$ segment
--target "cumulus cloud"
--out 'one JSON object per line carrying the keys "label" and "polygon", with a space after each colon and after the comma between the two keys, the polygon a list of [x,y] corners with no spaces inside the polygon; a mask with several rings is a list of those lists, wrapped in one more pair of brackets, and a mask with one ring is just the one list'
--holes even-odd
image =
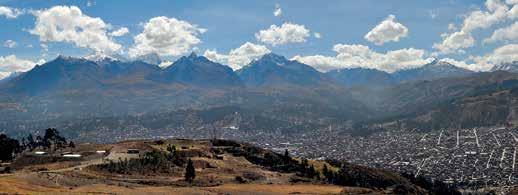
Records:
{"label": "cumulus cloud", "polygon": [[464,62],[466,61],[461,61],[449,58],[444,58],[439,61],[441,61],[446,62],[455,66],[470,70],[479,72],[482,71],[488,71],[490,68],[491,70],[492,65],[484,64],[470,63]]}
{"label": "cumulus cloud", "polygon": [[197,37],[206,31],[206,29],[200,28],[198,26],[185,21],[179,20],[175,18],[170,18],[163,16],[152,18],[144,25],[144,31],[134,37],[134,45],[129,50],[129,55],[133,57],[139,56],[151,53],[156,53],[161,56],[179,56],[187,53],[191,51],[193,47],[202,41]]}
{"label": "cumulus cloud", "polygon": [[204,56],[213,61],[219,62],[220,63],[229,65],[232,69],[236,70],[241,68],[245,65],[249,64],[252,60],[257,59],[266,54],[272,52],[268,48],[262,45],[259,45],[247,42],[237,48],[233,49],[227,54],[221,54],[214,50],[205,50]]}
{"label": "cumulus cloud", "polygon": [[515,22],[515,23],[507,27],[502,28],[495,30],[491,37],[485,40],[485,42],[505,41],[509,41],[518,40],[518,22]]}
{"label": "cumulus cloud", "polygon": [[275,11],[274,9],[273,15],[277,17],[281,16],[282,12],[282,10],[279,4],[276,4],[275,7]]}
{"label": "cumulus cloud", "polygon": [[11,73],[7,72],[1,72],[0,70],[0,80],[1,80],[8,77],[8,75],[9,77]]}
{"label": "cumulus cloud", "polygon": [[335,69],[360,67],[365,68],[369,68],[392,72],[402,69],[415,68],[431,62],[433,58],[426,58],[424,50],[411,48],[389,51],[385,53],[381,53],[373,51],[368,46],[362,45],[358,45],[338,44],[333,47],[333,50],[338,54],[335,56],[324,56],[320,55],[308,56],[296,56],[291,59],[296,60],[312,66],[317,69],[324,72]]}
{"label": "cumulus cloud", "polygon": [[438,50],[442,53],[452,53],[462,51],[462,49],[468,48],[474,46],[475,40],[472,35],[472,31],[479,29],[486,29],[496,24],[505,20],[508,16],[508,12],[509,8],[503,3],[499,0],[487,0],[485,4],[486,11],[478,10],[473,11],[467,15],[464,19],[463,24],[459,31],[454,32],[445,34],[441,43],[436,43],[433,47]]}
{"label": "cumulus cloud", "polygon": [[483,56],[473,57],[472,57],[475,62],[479,65],[482,66],[489,67],[487,70],[494,65],[500,64],[502,63],[509,62],[518,61],[518,44],[508,44],[495,49],[492,53]]}
{"label": "cumulus cloud", "polygon": [[315,38],[320,39],[322,37],[320,33],[316,32],[315,31],[314,36]]}
{"label": "cumulus cloud", "polygon": [[456,25],[452,23],[451,22],[448,26],[448,30],[451,31],[456,31],[457,29]]}
{"label": "cumulus cloud", "polygon": [[90,7],[95,5],[95,2],[90,0],[88,0],[86,5],[88,6],[86,7]]}
{"label": "cumulus cloud", "polygon": [[21,15],[25,13],[24,11],[16,8],[12,8],[4,6],[0,6],[0,16],[4,16],[9,19],[13,19],[16,18]]}
{"label": "cumulus cloud", "polygon": [[511,9],[511,10],[508,11],[508,17],[512,19],[514,19],[518,18],[518,4],[514,5]]}
{"label": "cumulus cloud", "polygon": [[260,41],[264,43],[270,44],[274,46],[279,45],[283,45],[289,43],[298,43],[305,42],[307,37],[310,36],[310,31],[303,25],[289,23],[285,23],[281,25],[283,26],[271,25],[267,30],[262,30],[255,34],[255,37]]}
{"label": "cumulus cloud", "polygon": [[[6,56],[0,56],[0,79],[9,75],[14,72],[24,72],[29,70],[33,68],[37,63],[35,62],[28,60],[20,59],[18,58],[14,55],[10,55]],[[45,61],[40,61],[38,63],[42,63]]]}
{"label": "cumulus cloud", "polygon": [[17,46],[17,42],[16,42],[12,40],[6,40],[3,45],[5,46],[3,47],[12,48],[13,48]]}
{"label": "cumulus cloud", "polygon": [[165,60],[163,61],[159,64],[157,65],[161,68],[163,68],[163,69],[168,67],[174,63],[171,61]]}
{"label": "cumulus cloud", "polygon": [[431,19],[435,19],[438,15],[436,10],[429,10],[428,13]]}
{"label": "cumulus cloud", "polygon": [[434,44],[433,47],[443,53],[448,53],[457,52],[461,51],[461,48],[467,48],[472,46],[475,44],[475,40],[470,33],[468,33],[464,31],[459,31],[448,35],[446,35],[442,43],[438,44],[438,43]]}
{"label": "cumulus cloud", "polygon": [[364,36],[365,39],[376,44],[377,45],[382,45],[386,42],[388,42],[392,41],[397,42],[402,38],[407,36],[408,34],[408,28],[403,25],[404,24],[399,23],[396,21],[396,17],[393,15],[389,15],[387,18],[375,27],[369,32]]}
{"label": "cumulus cloud", "polygon": [[121,49],[121,45],[115,42],[108,37],[107,32],[111,25],[105,23],[101,18],[95,18],[85,15],[77,6],[55,6],[49,9],[32,12],[36,17],[35,28],[29,31],[31,34],[39,36],[40,41],[45,42],[62,42],[73,43],[76,47],[88,48],[98,52],[111,53],[115,52]]}
{"label": "cumulus cloud", "polygon": [[124,27],[122,27],[117,30],[110,32],[109,35],[112,36],[117,37],[126,35],[128,32],[129,34],[129,32],[128,28]]}

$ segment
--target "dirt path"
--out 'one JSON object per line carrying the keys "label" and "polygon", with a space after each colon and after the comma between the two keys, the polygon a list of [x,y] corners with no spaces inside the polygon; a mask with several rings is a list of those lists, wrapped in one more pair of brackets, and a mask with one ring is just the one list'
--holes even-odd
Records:
{"label": "dirt path", "polygon": [[106,157],[102,158],[79,162],[82,164],[76,166],[60,169],[41,171],[39,172],[42,173],[53,173],[70,171],[77,170],[81,170],[86,167],[94,165],[104,164],[109,162],[110,160],[113,161],[117,161],[120,159],[125,160],[123,159],[128,159],[137,158],[140,156],[137,154],[130,154],[126,153],[123,149],[119,148],[116,148],[116,149],[109,153]]}

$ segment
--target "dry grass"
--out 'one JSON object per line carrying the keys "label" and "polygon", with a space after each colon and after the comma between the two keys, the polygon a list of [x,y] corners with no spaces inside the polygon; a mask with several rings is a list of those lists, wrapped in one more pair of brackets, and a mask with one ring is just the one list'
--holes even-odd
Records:
{"label": "dry grass", "polygon": [[[144,186],[137,187],[117,185],[97,184],[85,185],[73,188],[65,187],[54,187],[34,185],[25,181],[16,178],[8,177],[0,177],[0,192],[10,194],[228,194],[290,194],[296,193],[305,194],[339,194],[343,189],[342,187],[330,185],[294,184],[296,185],[282,184],[283,185],[275,184],[226,184],[215,187],[194,187]],[[360,189],[352,189],[351,187],[350,191],[355,190],[359,192]]]}
{"label": "dry grass", "polygon": [[[15,194],[228,194],[340,194],[344,187],[332,185],[323,185],[307,183],[290,184],[290,179],[294,173],[280,173],[270,171],[260,166],[251,163],[243,157],[234,156],[227,153],[222,155],[224,159],[217,159],[210,155],[201,155],[191,158],[195,163],[197,176],[195,180],[196,186],[192,187],[184,187],[191,185],[183,181],[182,173],[166,175],[122,175],[92,171],[88,169],[73,169],[51,173],[38,173],[25,169],[25,171],[18,171],[10,175],[0,175],[0,193]],[[163,150],[170,144],[175,145],[179,151],[198,151],[202,154],[211,153],[210,144],[207,140],[184,140],[173,139],[164,140],[164,144],[159,145],[151,141],[129,141],[112,144],[81,144],[74,151],[79,152],[101,150],[108,150],[112,153],[105,158],[113,157],[117,159],[119,155],[124,155],[128,148],[136,148],[142,151]],[[41,165],[31,165],[30,168],[35,169],[45,167],[52,169],[59,169],[71,166],[72,162],[58,162]],[[310,160],[309,163],[314,165],[317,170],[321,170],[325,163],[332,170],[338,169],[324,162]],[[352,194],[368,193],[368,189],[358,188],[345,188],[346,192]],[[239,184],[236,180],[237,175],[247,179],[247,183]]]}
{"label": "dry grass", "polygon": [[288,184],[240,184],[227,184],[221,186],[206,188],[204,188],[208,191],[219,193],[242,194],[339,194],[343,188],[338,186],[328,185],[297,184],[292,185]]}

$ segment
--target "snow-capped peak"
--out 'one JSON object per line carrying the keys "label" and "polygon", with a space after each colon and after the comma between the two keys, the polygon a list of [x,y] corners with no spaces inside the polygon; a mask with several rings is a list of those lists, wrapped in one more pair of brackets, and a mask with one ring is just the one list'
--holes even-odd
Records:
{"label": "snow-capped peak", "polygon": [[494,65],[491,71],[495,71],[499,70],[513,72],[518,72],[518,61],[514,61],[512,62],[502,63]]}
{"label": "snow-capped peak", "polygon": [[121,57],[117,55],[108,55],[104,53],[98,52],[95,53],[84,57],[84,59],[96,62],[111,61],[122,61]]}

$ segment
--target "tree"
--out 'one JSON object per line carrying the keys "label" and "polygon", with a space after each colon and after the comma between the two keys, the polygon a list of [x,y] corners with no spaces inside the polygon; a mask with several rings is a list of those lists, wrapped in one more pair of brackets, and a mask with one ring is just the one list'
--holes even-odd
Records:
{"label": "tree", "polygon": [[0,134],[0,160],[3,161],[7,161],[12,160],[15,153],[19,153],[21,150],[21,148],[18,140],[12,139],[8,137],[8,136],[4,134]]}
{"label": "tree", "polygon": [[54,128],[50,128],[45,130],[45,134],[42,141],[45,148],[50,148],[53,146],[54,146],[54,150],[56,149],[63,148],[65,147],[67,142],[65,138],[61,136],[58,130]]}
{"label": "tree", "polygon": [[71,142],[70,140],[69,145],[68,147],[73,148],[75,148],[75,144],[72,140]]}
{"label": "tree", "polygon": [[43,139],[39,134],[38,136],[37,134],[35,143],[34,148],[40,147],[40,146],[44,147],[43,143]]}
{"label": "tree", "polygon": [[193,165],[193,163],[191,159],[188,159],[188,162],[186,167],[185,180],[189,182],[192,182],[195,178],[195,169]]}
{"label": "tree", "polygon": [[303,160],[302,158],[302,165],[304,168],[308,167],[308,160],[304,158]]}
{"label": "tree", "polygon": [[328,177],[329,173],[329,170],[326,164],[324,164],[322,171],[323,175],[325,178],[329,178],[329,175]]}
{"label": "tree", "polygon": [[167,159],[173,161],[175,160],[177,156],[177,152],[176,147],[175,145],[170,144],[167,146],[167,150],[169,153],[167,157],[169,158]]}
{"label": "tree", "polygon": [[285,163],[288,163],[290,159],[289,153],[288,149],[285,149],[284,155],[284,159]]}
{"label": "tree", "polygon": [[335,174],[334,171],[329,169],[325,163],[322,171],[322,173],[323,175],[325,179],[326,179],[328,183],[333,183],[334,181]]}
{"label": "tree", "polygon": [[27,147],[32,151],[35,147],[36,149],[36,143],[32,134],[29,134],[27,137]]}
{"label": "tree", "polygon": [[313,164],[311,164],[307,171],[307,176],[310,178],[314,178],[316,176],[317,172],[314,167]]}
{"label": "tree", "polygon": [[167,147],[167,151],[174,154],[175,152],[176,154],[176,146],[171,144],[170,143]]}

